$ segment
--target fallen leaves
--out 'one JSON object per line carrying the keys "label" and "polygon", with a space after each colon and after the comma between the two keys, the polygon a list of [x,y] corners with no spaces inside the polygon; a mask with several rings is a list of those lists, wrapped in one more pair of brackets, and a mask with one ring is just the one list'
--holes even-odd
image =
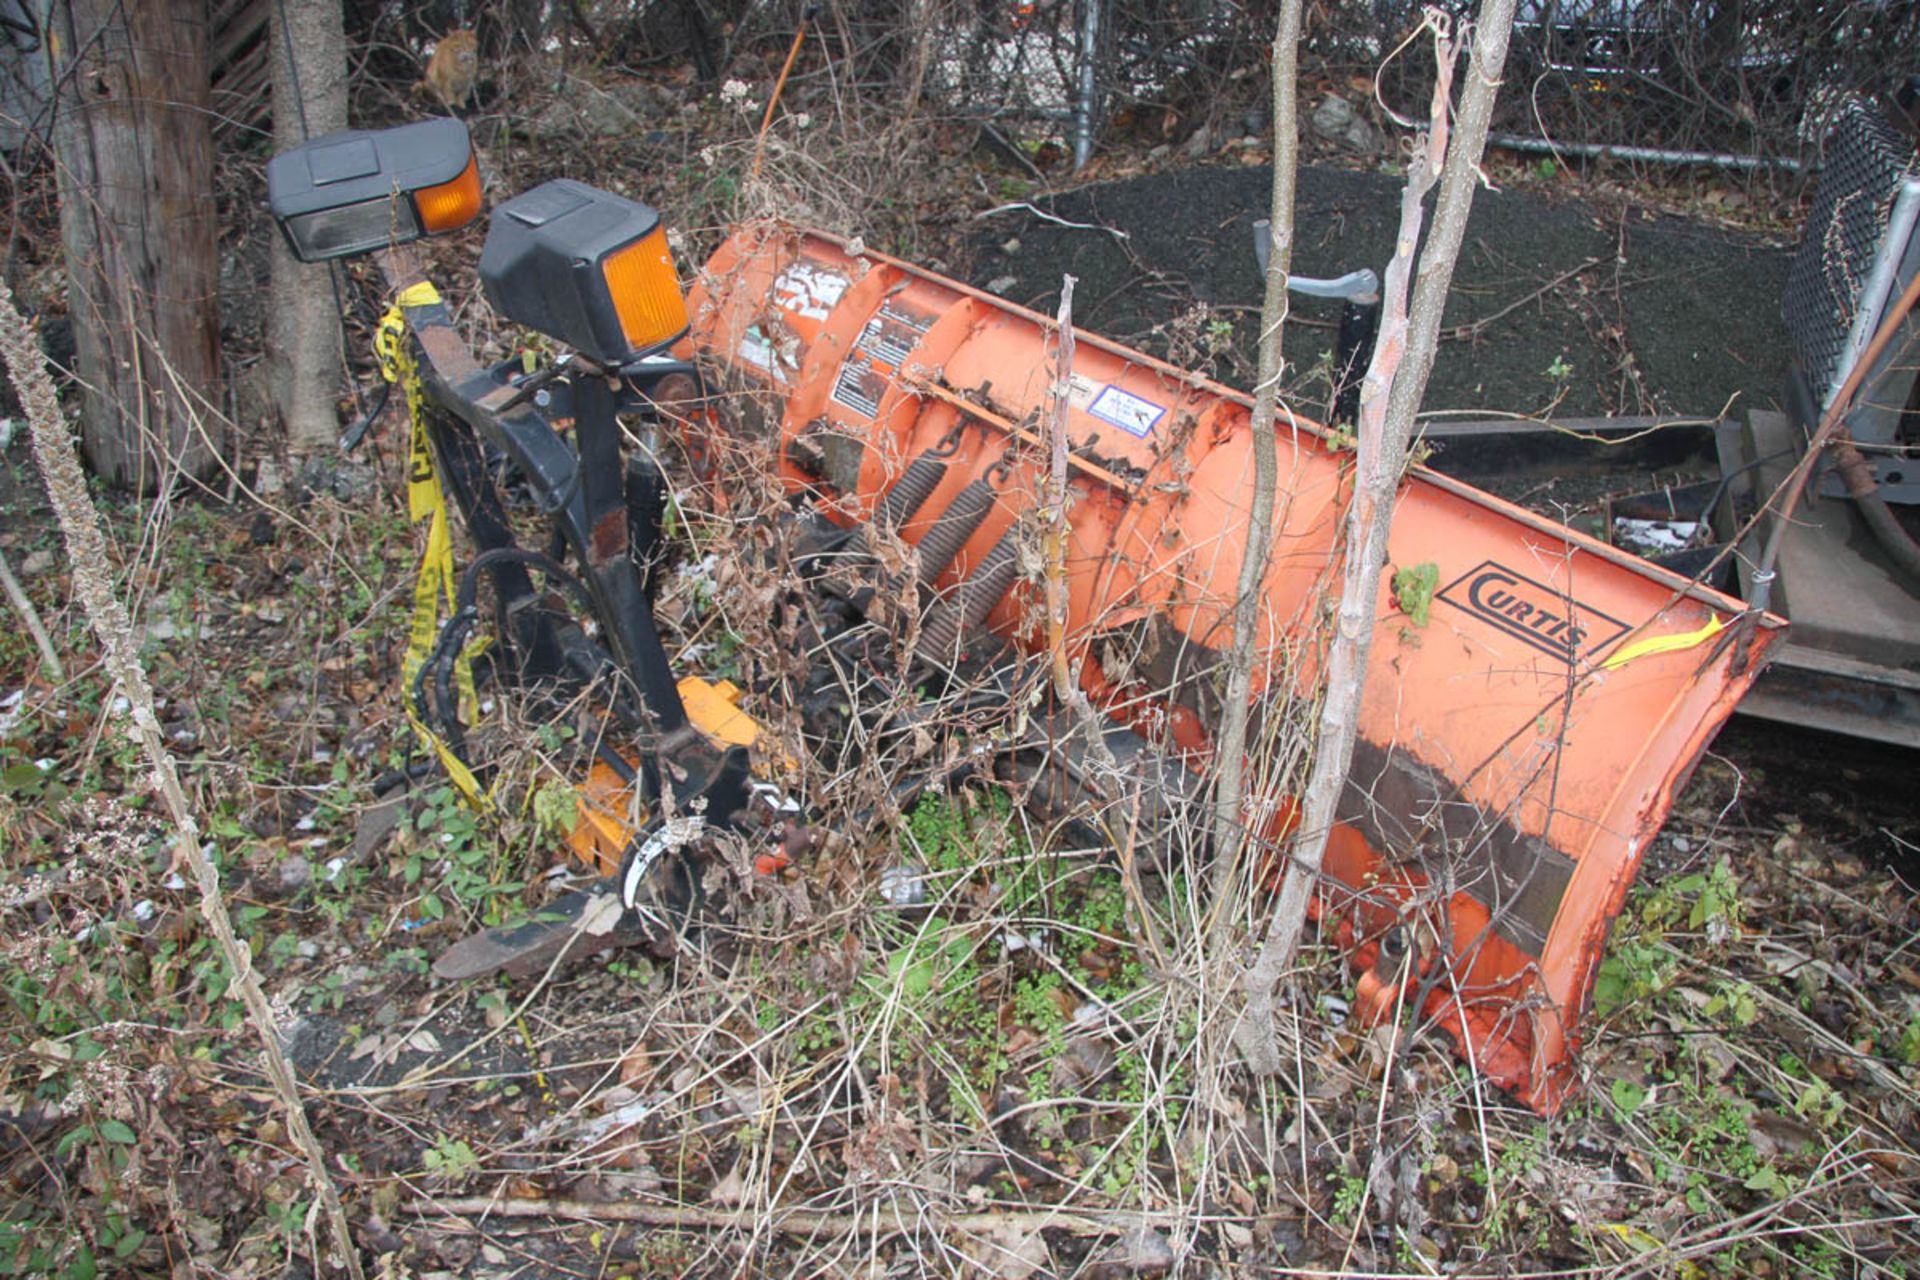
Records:
{"label": "fallen leaves", "polygon": [[706,1198],[708,1203],[725,1208],[738,1207],[747,1201],[747,1193],[742,1173],[743,1161],[737,1161],[724,1176],[709,1188]]}
{"label": "fallen leaves", "polygon": [[409,1032],[377,1032],[363,1036],[354,1043],[348,1055],[348,1060],[354,1062],[370,1059],[373,1066],[382,1067],[394,1065],[403,1054],[412,1053],[430,1054],[440,1052],[440,1042],[431,1030],[420,1029]]}
{"label": "fallen leaves", "polygon": [[1043,1235],[1029,1224],[1009,1221],[979,1234],[962,1234],[959,1249],[981,1269],[982,1274],[997,1277],[1001,1280],[1025,1280],[1043,1273],[1050,1274],[1054,1265],[1052,1254]]}

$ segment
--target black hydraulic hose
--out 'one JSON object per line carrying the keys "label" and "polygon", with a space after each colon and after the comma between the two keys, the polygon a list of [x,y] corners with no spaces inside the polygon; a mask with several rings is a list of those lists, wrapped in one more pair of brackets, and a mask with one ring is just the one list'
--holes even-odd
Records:
{"label": "black hydraulic hose", "polygon": [[[451,686],[456,657],[478,620],[477,598],[479,575],[494,565],[511,562],[534,567],[565,586],[590,614],[593,601],[582,582],[555,559],[540,552],[514,547],[488,549],[473,559],[464,571],[456,596],[455,611],[443,626],[434,647],[414,675],[413,704],[425,721],[435,726],[455,756],[472,767],[466,757],[464,728],[459,719],[457,698]],[[432,677],[432,697],[428,698],[428,677]]]}
{"label": "black hydraulic hose", "polygon": [[469,564],[462,577],[456,603],[458,608],[472,607],[477,600],[478,573],[495,564],[505,562],[517,563],[537,569],[566,586],[589,614],[593,611],[592,599],[583,582],[556,559],[546,553],[518,547],[501,547],[482,552]]}
{"label": "black hydraulic hose", "polygon": [[421,675],[429,669],[433,671],[435,699],[432,716],[441,726],[448,745],[464,760],[464,728],[459,722],[457,701],[451,687],[455,658],[478,619],[477,598],[479,575],[495,564],[518,563],[535,568],[564,584],[591,612],[591,599],[580,580],[550,556],[516,547],[493,548],[475,557],[463,574],[456,596],[456,607],[427,662],[423,663]]}
{"label": "black hydraulic hose", "polygon": [[456,597],[456,608],[461,610],[476,609],[479,574],[501,563],[512,563],[534,568],[560,583],[570,591],[585,613],[591,616],[593,611],[592,599],[583,582],[550,554],[510,546],[491,549],[480,554],[468,566],[463,575]]}
{"label": "black hydraulic hose", "polygon": [[416,759],[399,768],[391,769],[378,776],[371,785],[372,795],[377,799],[382,799],[395,790],[425,777],[435,766],[435,761],[428,759]]}
{"label": "black hydraulic hose", "polygon": [[458,652],[477,620],[477,611],[466,611],[454,616],[464,624],[456,629],[450,625],[444,634],[449,638],[444,657],[433,665],[435,698],[434,711],[448,745],[461,760],[467,763],[465,746],[464,727],[460,720],[457,694],[452,690],[452,677],[456,664],[451,655]]}
{"label": "black hydraulic hose", "polygon": [[[457,651],[477,619],[477,611],[470,607],[456,610],[443,627],[434,647],[414,675],[414,706],[425,721],[439,723],[442,736],[456,757],[465,762],[463,727],[459,724],[456,707],[449,713],[443,700],[448,696],[452,664],[449,655]],[[435,702],[427,699],[427,681],[430,674],[434,675]]]}

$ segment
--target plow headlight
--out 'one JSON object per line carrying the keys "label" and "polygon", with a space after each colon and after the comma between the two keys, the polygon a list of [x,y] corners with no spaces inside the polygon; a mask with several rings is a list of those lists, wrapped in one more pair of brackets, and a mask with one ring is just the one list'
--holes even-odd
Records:
{"label": "plow headlight", "polygon": [[347,257],[464,226],[479,212],[482,201],[480,178],[466,125],[458,119],[439,118],[379,131],[347,131],[318,137],[268,161],[269,206],[297,259],[310,262]]}
{"label": "plow headlight", "polygon": [[659,214],[650,207],[568,179],[555,179],[500,205],[494,214],[480,262],[480,277],[489,302],[501,316],[564,342],[604,365],[620,366],[671,343],[688,329],[688,315]]}

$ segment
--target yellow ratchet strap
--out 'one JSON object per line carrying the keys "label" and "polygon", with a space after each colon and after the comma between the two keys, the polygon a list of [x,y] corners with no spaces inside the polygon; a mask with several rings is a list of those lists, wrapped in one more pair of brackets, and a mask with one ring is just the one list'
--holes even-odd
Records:
{"label": "yellow ratchet strap", "polygon": [[[427,521],[426,545],[415,586],[413,616],[402,671],[402,701],[408,720],[422,744],[434,754],[464,798],[474,808],[487,809],[490,803],[470,769],[428,725],[414,699],[415,677],[431,652],[441,628],[442,603],[450,616],[455,606],[457,586],[445,500],[435,466],[425,409],[425,387],[407,337],[405,308],[437,304],[441,300],[433,284],[423,282],[405,288],[379,322],[374,344],[383,377],[404,387],[410,423],[408,490],[410,519],[416,526]],[[455,680],[463,715],[470,719],[477,705],[470,662],[479,646],[470,644],[456,657]]]}
{"label": "yellow ratchet strap", "polygon": [[1711,615],[1708,622],[1697,631],[1678,634],[1643,638],[1624,646],[1606,658],[1601,664],[1603,670],[1616,669],[1642,657],[1694,648],[1712,638],[1725,628],[1717,615]]}

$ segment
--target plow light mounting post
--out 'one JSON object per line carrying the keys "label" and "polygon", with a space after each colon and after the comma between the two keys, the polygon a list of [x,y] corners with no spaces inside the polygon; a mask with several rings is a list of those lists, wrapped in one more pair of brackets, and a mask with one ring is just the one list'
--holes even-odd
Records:
{"label": "plow light mounting post", "polygon": [[566,343],[597,363],[614,368],[627,366],[677,340],[688,328],[687,312],[660,215],[650,207],[568,179],[556,178],[497,207],[482,254],[479,271],[486,298],[501,316]]}
{"label": "plow light mounting post", "polygon": [[456,118],[438,118],[378,131],[345,131],[319,137],[272,158],[267,167],[270,209],[297,260],[314,262],[349,257],[465,226],[480,210],[483,192],[467,126]]}

